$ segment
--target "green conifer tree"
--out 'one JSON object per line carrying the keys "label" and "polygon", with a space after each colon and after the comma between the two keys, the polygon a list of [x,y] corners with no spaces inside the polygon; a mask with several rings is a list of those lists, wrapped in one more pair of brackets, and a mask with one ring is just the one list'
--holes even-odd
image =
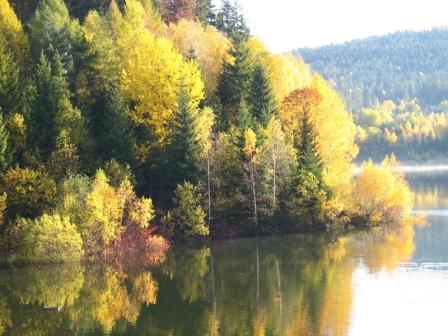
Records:
{"label": "green conifer tree", "polygon": [[317,145],[317,134],[310,118],[309,111],[305,108],[301,117],[300,131],[296,139],[296,147],[298,151],[298,168],[300,172],[311,172],[318,180],[320,185],[322,185],[322,180],[323,168]]}
{"label": "green conifer tree", "polygon": [[215,10],[213,3],[211,0],[196,0],[196,15],[199,21],[200,21],[204,24],[211,24],[213,25],[216,19]]}
{"label": "green conifer tree", "polygon": [[276,104],[275,99],[273,95],[269,79],[266,74],[265,68],[260,64],[255,66],[252,79],[251,81],[251,85],[248,97],[248,102],[250,107],[250,111],[252,116],[255,121],[265,127],[268,123],[276,111]]}
{"label": "green conifer tree", "polygon": [[240,5],[236,2],[232,5],[229,0],[223,0],[222,5],[216,16],[214,23],[215,27],[219,30],[226,34],[233,42],[241,43],[246,41],[250,34],[250,31],[241,12],[242,11]]}
{"label": "green conifer tree", "polygon": [[164,191],[164,195],[162,195],[162,201],[167,201],[172,197],[172,193],[175,189],[177,185],[186,181],[195,184],[197,183],[199,175],[198,159],[200,152],[200,145],[197,139],[196,124],[196,119],[197,113],[190,106],[190,99],[186,91],[182,89],[179,96],[178,110],[175,117],[175,121],[173,127],[173,136],[166,152],[166,159],[167,167],[162,167],[165,171],[161,176],[166,176]]}
{"label": "green conifer tree", "polygon": [[219,120],[219,124],[226,130],[232,125],[237,125],[239,118],[239,113],[244,105],[249,92],[252,68],[247,47],[242,43],[237,43],[230,53],[234,60],[233,62],[225,60],[218,81],[218,87],[217,92],[223,110],[221,114],[222,120]]}
{"label": "green conifer tree", "polygon": [[71,19],[67,8],[62,0],[41,0],[33,16],[28,25],[29,29],[32,54],[35,60],[38,60],[42,52],[52,63],[57,54],[61,56],[65,71],[69,73],[73,71],[74,62],[73,55],[73,49],[76,45],[77,39],[80,39],[81,29],[78,22]]}
{"label": "green conifer tree", "polygon": [[129,120],[127,116],[128,110],[127,104],[119,92],[117,88],[112,88],[108,90],[105,89],[95,93],[95,103],[92,108],[90,122],[91,125],[90,130],[96,141],[96,149],[97,157],[103,163],[112,159],[115,159],[122,163],[132,163],[133,159],[132,152],[135,142],[135,136]]}
{"label": "green conifer tree", "polygon": [[0,38],[0,107],[5,115],[10,115],[18,111],[21,104],[20,97],[21,99],[20,86],[20,78],[19,69],[11,54],[8,51]]}
{"label": "green conifer tree", "polygon": [[29,140],[31,145],[37,152],[45,160],[55,147],[56,138],[63,130],[66,131],[71,143],[79,147],[87,138],[85,131],[83,119],[79,110],[72,105],[70,98],[71,96],[66,79],[65,71],[58,55],[55,55],[55,62],[52,66],[45,56],[42,54],[39,61],[35,75],[36,97],[31,118]]}
{"label": "green conifer tree", "polygon": [[3,115],[0,107],[0,175],[2,175],[7,169],[10,165],[12,160],[12,154],[8,144],[9,137],[9,133],[7,129],[5,124]]}

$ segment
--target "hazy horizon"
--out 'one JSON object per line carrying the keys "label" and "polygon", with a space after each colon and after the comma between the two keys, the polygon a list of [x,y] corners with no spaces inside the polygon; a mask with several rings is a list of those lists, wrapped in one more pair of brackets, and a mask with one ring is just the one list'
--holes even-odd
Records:
{"label": "hazy horizon", "polygon": [[[275,52],[284,52],[299,48],[314,47],[341,43],[356,39],[387,34],[399,31],[418,31],[427,30],[448,24],[446,13],[447,5],[441,0],[428,0],[424,2],[408,2],[404,0],[397,0],[393,1],[381,0],[374,2],[351,0],[343,0],[336,2],[329,0],[316,0],[312,2],[303,3],[292,0],[277,0],[274,7],[272,2],[255,0],[239,0],[251,30],[252,34],[260,38]],[[214,0],[215,4],[219,7],[221,0]]]}

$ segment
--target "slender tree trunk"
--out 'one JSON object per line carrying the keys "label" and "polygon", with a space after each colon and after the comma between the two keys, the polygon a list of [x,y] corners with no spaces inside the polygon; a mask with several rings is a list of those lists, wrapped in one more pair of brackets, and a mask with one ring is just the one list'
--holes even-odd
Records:
{"label": "slender tree trunk", "polygon": [[276,183],[276,173],[277,175],[276,167],[277,161],[275,143],[272,148],[272,152],[273,168],[273,208],[275,211],[277,202],[276,197],[277,188]]}
{"label": "slender tree trunk", "polygon": [[207,179],[208,197],[208,223],[210,226],[211,222],[211,191],[210,172],[210,153],[208,153],[207,160]]}

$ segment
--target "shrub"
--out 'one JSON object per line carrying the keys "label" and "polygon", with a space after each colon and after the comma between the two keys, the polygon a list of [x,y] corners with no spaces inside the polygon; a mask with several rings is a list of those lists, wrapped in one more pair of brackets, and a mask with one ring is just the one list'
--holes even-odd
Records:
{"label": "shrub", "polygon": [[7,194],[7,217],[14,218],[17,216],[28,218],[34,218],[40,216],[44,211],[49,210],[53,203],[56,192],[56,183],[46,173],[25,168],[14,167],[8,170],[3,177],[2,182],[1,192]]}
{"label": "shrub", "polygon": [[118,195],[116,196],[124,201],[124,213],[122,217],[122,224],[128,227],[140,228],[143,229],[148,228],[150,223],[155,217],[155,212],[153,207],[152,200],[147,198],[138,198],[134,191],[131,182],[128,180],[124,180],[121,184],[117,191]]}
{"label": "shrub", "polygon": [[174,199],[173,219],[175,227],[176,233],[182,234],[186,237],[199,236],[205,236],[209,235],[209,228],[205,220],[206,215],[201,205],[200,195],[197,187],[188,182],[184,182],[183,184],[177,186]]}
{"label": "shrub", "polygon": [[23,243],[18,254],[14,258],[28,262],[55,262],[78,261],[84,256],[81,237],[75,226],[70,221],[69,217],[63,217],[58,214],[49,215],[45,214],[34,220],[21,219],[17,220],[26,228]]}
{"label": "shrub", "polygon": [[372,224],[402,221],[401,220],[410,213],[413,205],[413,196],[402,174],[392,171],[391,166],[397,163],[392,159],[387,159],[379,166],[375,166],[371,161],[363,165],[360,173],[355,183],[353,194],[353,204],[354,208],[359,214],[368,218]]}

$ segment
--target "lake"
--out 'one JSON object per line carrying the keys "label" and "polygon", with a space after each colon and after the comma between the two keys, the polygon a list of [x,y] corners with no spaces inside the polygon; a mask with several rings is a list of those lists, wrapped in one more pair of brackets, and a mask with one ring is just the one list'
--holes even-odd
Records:
{"label": "lake", "polygon": [[149,266],[139,260],[130,260],[118,266],[106,265],[62,265],[0,270],[0,335],[161,335],[429,335],[444,334],[447,328],[445,318],[448,301],[448,172],[413,171],[406,175],[416,195],[415,213],[428,214],[427,225],[415,228],[393,228],[358,234],[338,240],[328,236],[313,237],[300,235],[219,242],[207,247],[192,249],[175,249],[157,266]]}

